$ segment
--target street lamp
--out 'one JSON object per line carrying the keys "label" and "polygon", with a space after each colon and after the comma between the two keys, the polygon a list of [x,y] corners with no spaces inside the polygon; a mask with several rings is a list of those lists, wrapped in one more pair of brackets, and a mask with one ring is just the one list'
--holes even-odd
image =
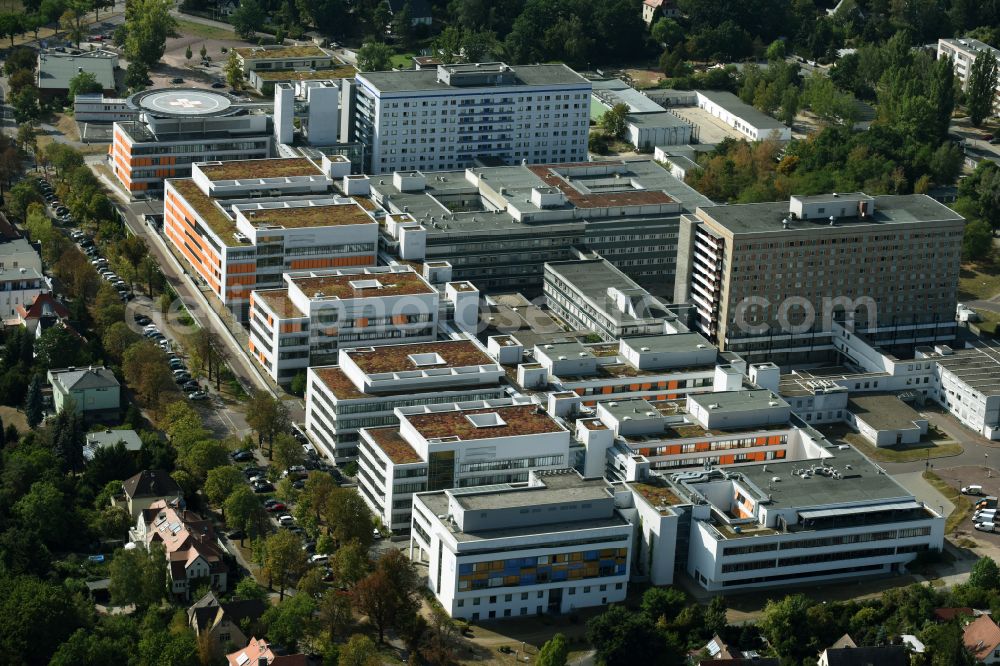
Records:
{"label": "street lamp", "polygon": [[988,465],[988,453],[984,453],[984,465],[986,468],[987,474],[987,478],[991,478],[991,471]]}

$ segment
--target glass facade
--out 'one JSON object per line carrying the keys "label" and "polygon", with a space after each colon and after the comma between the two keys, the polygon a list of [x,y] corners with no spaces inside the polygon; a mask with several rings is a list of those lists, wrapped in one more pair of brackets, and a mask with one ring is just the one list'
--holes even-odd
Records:
{"label": "glass facade", "polygon": [[559,554],[505,559],[484,562],[459,564],[458,591],[476,590],[498,587],[516,587],[565,581],[624,575],[627,569],[627,548],[611,548],[598,550],[586,550]]}

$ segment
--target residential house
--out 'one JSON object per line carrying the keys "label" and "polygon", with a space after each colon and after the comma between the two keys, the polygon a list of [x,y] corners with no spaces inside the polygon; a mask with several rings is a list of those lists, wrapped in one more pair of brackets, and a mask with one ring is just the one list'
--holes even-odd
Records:
{"label": "residential house", "polygon": [[743,651],[726,644],[718,635],[714,635],[712,639],[702,648],[709,658],[697,662],[699,666],[741,666],[745,665],[762,666],[778,666],[780,661],[776,658],[762,658],[755,650]]}
{"label": "residential house", "polygon": [[432,14],[430,4],[427,0],[388,0],[388,5],[390,13],[394,17],[405,8],[409,14],[411,26],[426,25],[428,26],[432,24]]}
{"label": "residential house", "polygon": [[53,405],[56,412],[71,404],[76,411],[82,413],[85,418],[99,420],[118,417],[120,410],[120,385],[113,372],[102,366],[91,366],[87,368],[50,369],[47,374],[47,380],[53,391]]}
{"label": "residential house", "polygon": [[205,581],[220,592],[226,592],[228,568],[223,560],[223,551],[218,542],[212,522],[193,512],[172,506],[164,499],[153,503],[140,514],[130,535],[131,541],[149,549],[153,543],[160,543],[164,548],[168,563],[168,574],[171,592],[177,597],[187,599],[192,589]]}
{"label": "residential house", "polygon": [[45,330],[59,322],[66,323],[69,318],[69,310],[50,292],[42,292],[30,302],[25,302],[16,306],[15,311],[21,325],[25,327],[29,334],[39,335]]}
{"label": "residential house", "polygon": [[857,646],[851,637],[845,633],[843,637],[821,653],[818,659],[818,666],[908,666],[909,662],[908,649],[902,645],[866,646]]}
{"label": "residential house", "polygon": [[87,433],[86,442],[83,448],[83,454],[86,461],[93,460],[98,450],[115,446],[119,442],[123,444],[126,450],[133,453],[138,453],[142,447],[142,441],[137,432],[131,429],[114,430],[106,428],[106,430]]}
{"label": "residential house", "polygon": [[229,666],[305,666],[309,663],[305,654],[285,655],[276,654],[265,640],[252,637],[245,648],[226,655]]}
{"label": "residential house", "polygon": [[1000,663],[1000,628],[989,615],[984,614],[965,626],[963,633],[963,642],[966,647],[976,658],[979,663],[988,665]]}
{"label": "residential house", "polygon": [[171,504],[180,505],[183,501],[183,493],[180,487],[166,471],[160,470],[143,470],[122,483],[127,508],[133,521],[137,519],[141,513],[155,502],[162,499]]}
{"label": "residential house", "polygon": [[680,16],[680,11],[675,0],[643,0],[642,15],[644,21],[647,25],[651,25],[661,17],[676,18]]}
{"label": "residential house", "polygon": [[230,649],[235,646],[246,645],[250,637],[252,627],[269,606],[266,602],[256,599],[221,602],[214,591],[209,591],[206,595],[194,603],[188,610],[188,623],[200,639],[204,633],[209,635],[209,644],[213,647],[213,651],[221,655],[223,649]]}

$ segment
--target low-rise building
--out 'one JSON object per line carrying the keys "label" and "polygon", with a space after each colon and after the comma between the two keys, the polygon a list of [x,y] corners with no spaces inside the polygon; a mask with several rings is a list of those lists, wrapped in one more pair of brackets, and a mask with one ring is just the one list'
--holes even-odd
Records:
{"label": "low-rise building", "polygon": [[258,70],[274,71],[285,70],[304,70],[327,69],[333,65],[334,59],[331,53],[320,47],[312,44],[285,46],[281,45],[244,47],[234,48],[233,51],[245,75]]}
{"label": "low-rise building", "polygon": [[106,429],[105,430],[89,432],[86,436],[86,442],[83,448],[83,456],[86,461],[92,461],[99,450],[113,447],[120,443],[124,446],[125,450],[131,453],[138,453],[142,448],[142,441],[137,432],[131,429],[114,430]]}
{"label": "low-rise building", "polygon": [[502,485],[486,489],[466,488],[421,493],[414,497],[411,539],[411,558],[428,563],[428,585],[447,612],[454,617],[477,621],[553,613],[568,613],[581,608],[624,602],[632,558],[632,525],[617,511],[614,494],[603,479],[583,479],[573,470],[531,471],[527,483]]}
{"label": "low-rise building", "polygon": [[18,309],[23,305],[32,303],[44,292],[50,289],[49,282],[40,270],[32,266],[22,267],[0,268],[0,315],[5,325],[16,325],[20,323]]}
{"label": "low-rise building", "polygon": [[125,500],[125,505],[133,521],[154,503],[160,500],[165,500],[172,505],[179,505],[183,500],[183,493],[180,487],[166,471],[160,470],[143,470],[122,482],[123,493]]}
{"label": "low-rise building", "polygon": [[791,139],[791,127],[747,104],[734,94],[726,91],[700,90],[696,92],[696,105],[712,116],[739,132],[752,141],[771,139],[786,141]]}
{"label": "low-rise building", "polygon": [[686,145],[691,143],[694,129],[691,123],[668,111],[662,106],[618,78],[591,82],[593,86],[591,109],[591,119],[598,123],[605,113],[621,103],[629,108],[625,120],[626,132],[630,143],[638,150],[651,153],[655,146],[674,145]]}
{"label": "low-rise building", "polygon": [[333,190],[332,178],[306,157],[205,163],[193,166],[191,179],[168,179],[164,204],[164,234],[216,296],[241,322],[248,318],[251,294],[256,289],[281,288],[285,283],[284,274],[293,271],[375,265],[378,246],[378,225],[370,213],[373,207],[367,200],[344,196]]}
{"label": "low-rise building", "polygon": [[249,320],[251,354],[277,382],[287,382],[311,365],[324,365],[333,362],[341,348],[384,345],[396,342],[422,342],[435,340],[438,320],[439,294],[424,278],[408,265],[370,268],[285,273],[285,289],[256,290],[251,294]]}
{"label": "low-rise building", "polygon": [[991,440],[1000,440],[1000,345],[993,341],[983,339],[971,342],[964,348],[941,346],[932,349],[918,349],[914,360],[916,364],[932,362],[936,392],[930,394],[963,424]]}
{"label": "low-rise building", "polygon": [[680,10],[677,6],[676,0],[643,0],[642,13],[642,17],[645,23],[650,26],[659,18],[663,17],[670,18],[675,18],[681,16]]}
{"label": "low-rise building", "polygon": [[68,326],[69,309],[53,296],[51,292],[42,292],[32,301],[19,304],[16,309],[19,324],[24,326],[29,333],[37,337],[46,329],[58,323]]}
{"label": "low-rise building", "polygon": [[963,642],[967,650],[973,654],[978,663],[990,665],[1000,663],[1000,628],[988,614],[983,614],[965,626],[963,630]]}
{"label": "low-rise building", "polygon": [[[230,646],[246,645],[253,633],[246,629],[255,625],[259,619],[270,606],[264,601],[256,599],[237,600],[222,602],[215,593],[211,590],[187,609],[188,625],[194,632],[197,638],[208,644],[214,656],[222,656]],[[259,666],[249,661],[245,666]]]}
{"label": "low-rise building", "polygon": [[867,394],[853,396],[848,402],[847,422],[872,444],[879,447],[916,444],[927,433],[928,425],[927,419],[894,395],[876,394]]}
{"label": "low-rise building", "polygon": [[[441,340],[339,350],[338,365],[310,366],[307,376],[305,426],[307,435],[320,453],[340,463],[358,456],[359,429],[398,425],[395,407],[499,399],[506,394],[501,382],[505,371],[474,340]],[[383,516],[384,525],[393,522],[390,516]]]}
{"label": "low-rise building", "polygon": [[101,420],[118,418],[120,411],[120,384],[112,371],[102,366],[92,366],[85,368],[50,369],[47,373],[47,381],[52,387],[54,411],[58,412],[70,407],[83,415],[86,419]]}
{"label": "low-rise building", "polygon": [[362,429],[359,462],[359,489],[364,499],[378,515],[392,518],[386,524],[404,531],[409,523],[412,497],[415,492],[528,481],[529,470],[561,468],[569,464],[570,432],[527,397],[395,408],[399,426]]}
{"label": "low-rise building", "polygon": [[116,122],[137,121],[140,113],[135,107],[129,105],[127,98],[107,97],[102,93],[85,93],[76,95],[73,101],[74,110],[73,119],[79,123],[87,123],[110,124]]}
{"label": "low-rise building", "polygon": [[607,260],[596,258],[545,263],[543,291],[548,307],[565,322],[576,329],[595,333],[608,343],[624,338],[643,335],[655,335],[670,331],[687,331],[686,327],[664,303],[636,283]]}
{"label": "low-rise building", "polygon": [[131,542],[148,549],[155,543],[162,545],[168,562],[167,573],[172,594],[183,599],[188,599],[192,590],[201,584],[208,584],[213,589],[223,593],[227,590],[228,569],[223,559],[223,550],[218,543],[212,522],[190,511],[176,508],[163,499],[153,503],[140,514],[130,536]]}
{"label": "low-rise building", "polygon": [[[517,358],[510,364],[518,386],[525,390],[543,390],[549,393],[550,404],[558,403],[553,412],[561,416],[583,407],[593,408],[600,402],[635,398],[670,400],[690,394],[715,390],[717,381],[728,381],[731,388],[739,388],[745,364],[735,355],[720,355],[715,347],[700,334],[688,333],[627,338],[615,343],[585,344],[575,340],[537,344],[532,351],[534,362],[520,362],[519,345],[505,349],[505,358]],[[725,370],[720,380],[718,367],[723,365]]]}
{"label": "low-rise building", "polygon": [[74,77],[83,72],[91,74],[103,92],[110,95],[114,94],[116,89],[115,74],[118,67],[118,55],[113,51],[99,49],[91,51],[60,52],[49,50],[43,50],[38,55],[37,78],[36,82],[40,98],[67,97],[71,82]]}

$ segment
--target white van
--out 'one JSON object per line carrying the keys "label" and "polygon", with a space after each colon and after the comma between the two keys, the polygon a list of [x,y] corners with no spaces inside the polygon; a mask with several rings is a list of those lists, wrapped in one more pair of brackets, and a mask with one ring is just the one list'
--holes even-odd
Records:
{"label": "white van", "polygon": [[975,529],[986,532],[995,532],[995,522],[983,522],[975,524]]}
{"label": "white van", "polygon": [[969,485],[961,489],[962,494],[973,495],[979,496],[983,494],[983,489],[981,485]]}

